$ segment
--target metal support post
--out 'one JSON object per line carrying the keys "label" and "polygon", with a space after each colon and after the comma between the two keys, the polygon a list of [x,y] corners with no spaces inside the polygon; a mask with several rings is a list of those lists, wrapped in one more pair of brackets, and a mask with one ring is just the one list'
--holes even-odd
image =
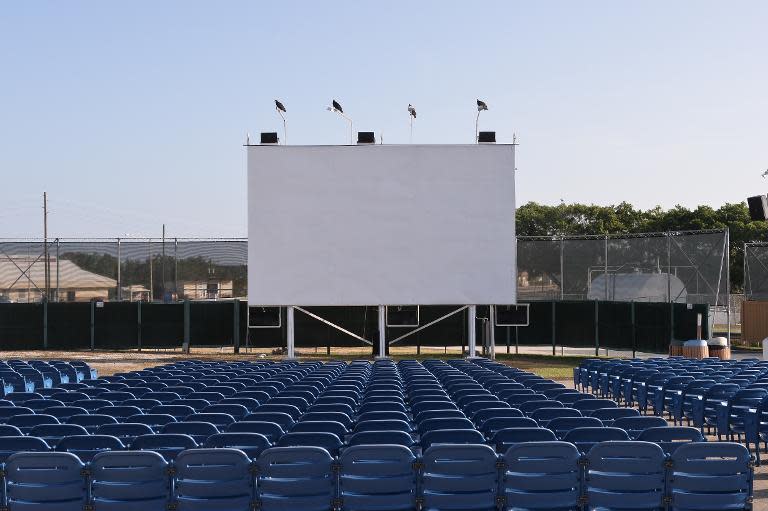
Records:
{"label": "metal support post", "polygon": [[476,358],[476,305],[468,305],[467,323],[468,345],[468,353],[467,358]]}
{"label": "metal support post", "polygon": [[387,358],[386,347],[386,305],[378,305],[378,334],[379,338],[378,349],[378,353],[376,358]]}
{"label": "metal support post", "polygon": [[635,358],[636,356],[636,343],[637,345],[636,326],[635,303],[633,300],[631,303],[631,320],[632,342],[632,357]]}
{"label": "metal support post", "polygon": [[142,349],[142,316],[141,312],[142,308],[142,302],[141,300],[137,302],[137,348],[140,353]]}
{"label": "metal support post", "polygon": [[287,313],[286,324],[287,355],[287,359],[295,359],[295,347],[294,312],[295,310],[293,306],[288,306],[286,309]]}
{"label": "metal support post", "polygon": [[552,339],[552,355],[555,356],[556,354],[556,301],[552,301],[552,323],[551,327]]}
{"label": "metal support post", "polygon": [[[595,331],[594,329],[595,345],[595,356],[598,357],[599,355],[600,342],[599,341],[599,301],[595,299],[594,316],[594,325]],[[607,279],[606,281],[606,287],[607,285]]]}
{"label": "metal support post", "polygon": [[43,348],[46,349],[48,348],[48,301],[44,300],[42,304],[43,306]]}
{"label": "metal support post", "polygon": [[240,299],[233,299],[233,349],[235,354],[238,354],[240,350]]}
{"label": "metal support post", "polygon": [[191,308],[189,300],[185,300],[183,304],[184,312],[184,337],[183,341],[182,350],[185,354],[189,354],[190,350],[190,339],[191,333],[190,324],[191,320],[190,313],[190,308]]}
{"label": "metal support post", "polygon": [[489,309],[489,353],[491,360],[495,360],[495,306],[490,304]]}
{"label": "metal support post", "polygon": [[92,300],[90,303],[90,348],[92,352],[95,348],[95,302]]}

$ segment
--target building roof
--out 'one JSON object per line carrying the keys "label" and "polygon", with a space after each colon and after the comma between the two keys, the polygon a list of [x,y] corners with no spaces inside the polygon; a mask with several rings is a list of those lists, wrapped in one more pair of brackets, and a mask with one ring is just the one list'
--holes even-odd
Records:
{"label": "building roof", "polygon": [[[0,255],[0,290],[19,289],[24,289],[31,283],[41,289],[45,287],[45,266],[43,257],[38,259],[25,255],[20,256],[10,255]],[[50,260],[50,286],[68,289],[102,289],[116,287],[117,283],[114,279],[85,270],[68,260],[58,260],[53,256]]]}

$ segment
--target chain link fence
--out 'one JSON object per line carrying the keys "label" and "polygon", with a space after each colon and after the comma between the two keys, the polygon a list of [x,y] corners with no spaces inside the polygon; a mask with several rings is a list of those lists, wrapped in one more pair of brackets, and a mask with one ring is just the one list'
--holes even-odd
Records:
{"label": "chain link fence", "polygon": [[[728,231],[724,230],[654,233],[638,235],[563,237],[518,237],[518,300],[600,300],[620,302],[650,302],[703,303],[715,306],[728,304],[729,275]],[[768,277],[765,284],[768,293]]]}

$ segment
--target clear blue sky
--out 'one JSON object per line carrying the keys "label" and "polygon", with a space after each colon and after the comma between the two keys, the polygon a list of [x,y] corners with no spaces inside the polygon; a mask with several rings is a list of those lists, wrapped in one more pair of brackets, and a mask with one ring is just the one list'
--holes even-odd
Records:
{"label": "clear blue sky", "polygon": [[246,234],[245,135],[281,128],[272,101],[280,97],[288,107],[290,144],[346,144],[348,133],[345,123],[323,109],[333,97],[339,100],[361,130],[383,131],[385,144],[408,142],[407,103],[417,107],[416,143],[467,143],[473,140],[476,97],[486,100],[491,109],[481,117],[481,128],[496,130],[501,142],[519,134],[518,201],[612,203],[627,201],[640,207],[709,204],[715,207],[768,190],[759,173],[768,166],[768,5],[765,1],[495,1],[478,2],[422,1],[349,2],[27,1],[0,3],[0,237],[40,236],[42,191],[50,194],[52,236],[159,236],[163,221],[175,236],[242,236]]}

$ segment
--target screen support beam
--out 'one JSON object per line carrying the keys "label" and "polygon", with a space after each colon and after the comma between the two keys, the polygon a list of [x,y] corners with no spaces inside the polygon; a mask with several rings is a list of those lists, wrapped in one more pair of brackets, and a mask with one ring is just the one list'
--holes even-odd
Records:
{"label": "screen support beam", "polygon": [[295,339],[294,316],[294,306],[287,306],[287,325],[286,329],[287,345],[287,358],[291,359],[295,358]]}
{"label": "screen support beam", "polygon": [[378,349],[378,356],[375,358],[387,358],[386,347],[386,305],[378,305],[378,334],[379,338]]}
{"label": "screen support beam", "polygon": [[303,308],[298,306],[294,306],[293,308],[315,319],[352,337],[359,340],[364,343],[370,346],[374,346],[371,341],[325,319]]}
{"label": "screen support beam", "polygon": [[437,323],[466,309],[468,306],[462,306],[462,307],[440,317],[428,323],[406,333],[389,342],[390,346],[412,335]]}
{"label": "screen support beam", "polygon": [[467,323],[468,329],[467,335],[468,333],[468,353],[467,358],[476,358],[476,320],[477,316],[476,311],[476,305],[467,305],[468,315],[468,319]]}

